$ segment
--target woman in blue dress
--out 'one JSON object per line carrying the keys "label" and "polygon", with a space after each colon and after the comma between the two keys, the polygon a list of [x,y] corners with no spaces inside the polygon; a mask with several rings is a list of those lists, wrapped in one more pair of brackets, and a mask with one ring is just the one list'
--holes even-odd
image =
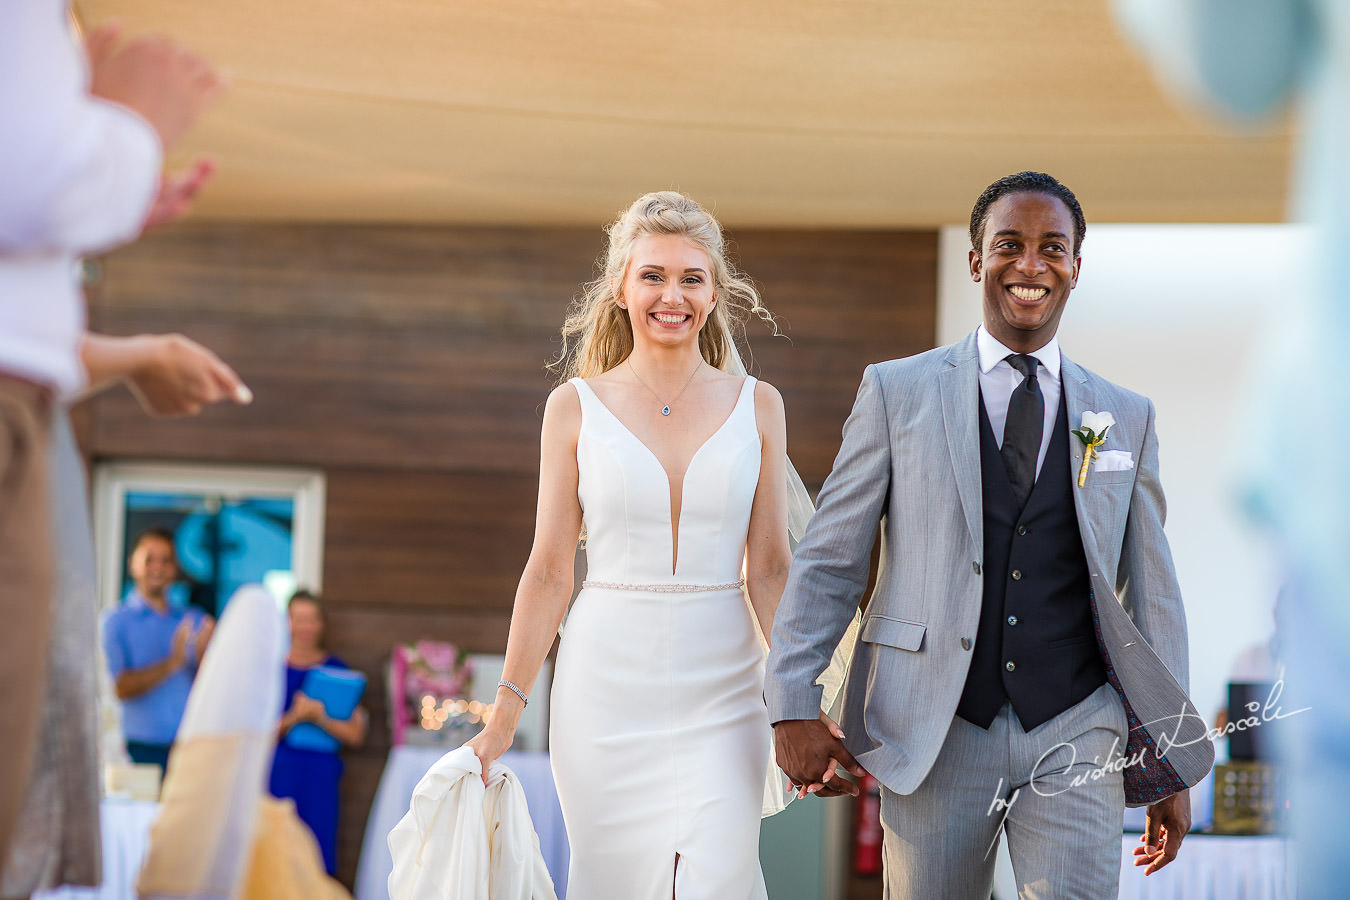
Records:
{"label": "woman in blue dress", "polygon": [[290,746],[285,739],[291,728],[303,722],[313,723],[347,747],[357,747],[365,740],[368,724],[367,712],[359,706],[347,720],[335,720],[326,715],[322,702],[304,694],[301,689],[309,670],[318,667],[349,668],[342,660],[327,653],[323,645],[324,624],[323,607],[318,597],[302,589],[294,594],[288,604],[291,640],[286,673],[286,703],[280,725],[280,732],[271,772],[269,790],[273,796],[293,799],[299,816],[316,835],[328,873],[335,873],[339,785],[343,765],[338,753]]}

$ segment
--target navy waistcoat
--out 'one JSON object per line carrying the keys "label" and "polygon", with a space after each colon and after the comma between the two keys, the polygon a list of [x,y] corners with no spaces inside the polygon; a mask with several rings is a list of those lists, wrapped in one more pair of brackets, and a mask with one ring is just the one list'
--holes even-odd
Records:
{"label": "navy waistcoat", "polygon": [[1080,702],[1107,680],[1093,626],[1089,574],[1072,493],[1077,490],[1068,464],[1070,439],[1063,393],[1044,463],[1023,509],[1019,509],[983,403],[979,398],[984,544],[982,605],[972,662],[956,714],[987,729],[1006,700],[1010,702],[1024,730],[1029,731]]}

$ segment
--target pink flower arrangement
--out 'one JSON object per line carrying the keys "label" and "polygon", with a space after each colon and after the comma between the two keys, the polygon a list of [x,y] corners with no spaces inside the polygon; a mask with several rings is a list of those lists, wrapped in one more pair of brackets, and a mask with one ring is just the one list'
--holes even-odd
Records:
{"label": "pink flower arrangement", "polygon": [[392,739],[395,745],[406,743],[406,730],[419,722],[424,698],[430,696],[438,704],[442,699],[467,697],[472,681],[472,664],[467,658],[467,653],[448,642],[421,640],[414,643],[395,645],[391,658],[389,683]]}

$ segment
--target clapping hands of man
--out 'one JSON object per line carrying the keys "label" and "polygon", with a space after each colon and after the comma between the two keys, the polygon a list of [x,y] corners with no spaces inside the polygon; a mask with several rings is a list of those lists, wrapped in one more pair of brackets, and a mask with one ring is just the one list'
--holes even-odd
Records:
{"label": "clapping hands of man", "polygon": [[169,657],[174,671],[191,663],[196,665],[200,663],[214,630],[214,619],[208,616],[203,618],[195,624],[190,618],[185,618],[179,623],[172,636]]}

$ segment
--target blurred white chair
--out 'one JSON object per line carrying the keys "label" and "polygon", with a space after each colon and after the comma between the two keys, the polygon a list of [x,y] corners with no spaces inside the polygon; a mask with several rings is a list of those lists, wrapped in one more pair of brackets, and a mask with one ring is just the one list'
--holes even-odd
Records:
{"label": "blurred white chair", "polygon": [[161,812],[151,832],[149,852],[137,886],[142,898],[225,898],[238,896],[252,853],[260,803],[264,795],[282,707],[284,665],[289,637],[276,600],[259,585],[242,587],[227,604],[199,668],[169,761],[161,798]]}

